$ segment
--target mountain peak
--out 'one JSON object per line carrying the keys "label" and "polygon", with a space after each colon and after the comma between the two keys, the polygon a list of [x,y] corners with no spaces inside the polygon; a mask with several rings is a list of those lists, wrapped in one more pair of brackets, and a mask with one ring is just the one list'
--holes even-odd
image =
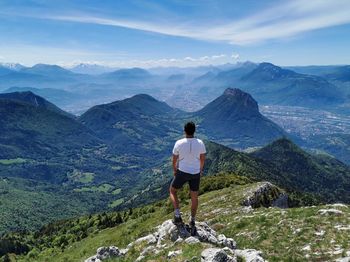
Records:
{"label": "mountain peak", "polygon": [[224,92],[222,96],[222,98],[228,100],[226,101],[230,101],[230,106],[237,108],[242,108],[244,111],[251,110],[256,113],[259,113],[258,105],[251,95],[237,88],[227,88]]}
{"label": "mountain peak", "polygon": [[18,92],[4,93],[0,94],[0,99],[5,99],[19,102],[28,104],[35,107],[42,108],[62,114],[66,116],[73,117],[70,114],[62,110],[58,107],[45,99],[43,97],[39,96],[34,93],[30,91],[24,91],[22,92]]}
{"label": "mountain peak", "polygon": [[240,96],[244,96],[246,95],[251,96],[247,93],[246,93],[240,89],[236,88],[227,88],[224,92],[223,94],[225,95]]}
{"label": "mountain peak", "polygon": [[262,81],[273,81],[277,79],[281,79],[291,77],[289,76],[299,75],[293,71],[286,69],[284,69],[271,63],[264,62],[257,65],[259,66],[247,75],[242,77],[242,80],[247,80],[247,79],[251,80]]}
{"label": "mountain peak", "polygon": [[201,125],[210,135],[218,139],[230,137],[237,144],[253,146],[265,144],[283,135],[284,131],[274,123],[260,114],[257,102],[254,99],[251,95],[237,88],[228,88],[222,95],[207,105],[195,114],[203,119]]}

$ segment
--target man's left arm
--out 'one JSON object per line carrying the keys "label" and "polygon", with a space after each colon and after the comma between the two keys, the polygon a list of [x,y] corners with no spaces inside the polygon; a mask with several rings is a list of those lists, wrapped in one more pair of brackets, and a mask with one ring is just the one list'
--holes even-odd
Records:
{"label": "man's left arm", "polygon": [[179,155],[177,155],[173,154],[172,158],[173,168],[173,175],[176,176],[176,174],[178,166],[178,161]]}

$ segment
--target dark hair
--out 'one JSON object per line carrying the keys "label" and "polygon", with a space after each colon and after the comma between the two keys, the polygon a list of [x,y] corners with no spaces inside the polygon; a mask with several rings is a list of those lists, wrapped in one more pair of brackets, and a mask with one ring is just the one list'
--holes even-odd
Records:
{"label": "dark hair", "polygon": [[192,136],[194,133],[196,129],[196,127],[194,123],[195,122],[190,121],[192,122],[187,122],[184,126],[184,130],[187,135]]}

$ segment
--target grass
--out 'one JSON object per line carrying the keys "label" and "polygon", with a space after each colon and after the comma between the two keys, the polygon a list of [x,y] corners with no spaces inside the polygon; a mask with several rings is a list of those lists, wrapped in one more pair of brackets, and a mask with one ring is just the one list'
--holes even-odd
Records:
{"label": "grass", "polygon": [[107,193],[114,189],[114,186],[113,186],[109,184],[103,184],[99,186],[85,187],[83,187],[78,189],[74,189],[75,192],[102,192]]}
{"label": "grass", "polygon": [[122,189],[120,188],[118,188],[114,190],[113,189],[112,194],[116,195],[121,193]]}
{"label": "grass", "polygon": [[83,172],[76,170],[74,170],[72,174],[68,177],[75,182],[86,184],[91,183],[93,181],[95,174],[91,172]]}
{"label": "grass", "polygon": [[[350,242],[348,237],[350,229],[346,229],[350,223],[350,206],[336,206],[328,205],[286,209],[268,208],[249,209],[239,205],[249,192],[255,189],[258,184],[249,184],[247,185],[237,185],[203,194],[199,199],[200,206],[198,216],[198,221],[207,221],[218,233],[222,233],[229,237],[234,238],[239,249],[252,248],[263,251],[264,258],[270,261],[326,261],[338,258],[350,251]],[[125,248],[127,244],[140,237],[155,231],[155,227],[172,216],[171,208],[157,207],[153,213],[141,215],[113,228],[105,229],[75,243],[65,250],[46,250],[32,261],[47,261],[49,256],[51,261],[81,261],[95,254],[97,247],[114,245],[120,248]],[[174,246],[157,254],[149,254],[144,261],[167,261],[167,252],[182,249],[182,254],[169,261],[180,261],[189,260],[194,257],[199,257],[206,244],[201,244],[189,246],[184,243],[179,243]],[[334,208],[342,211],[343,215],[320,215],[319,210]],[[123,260],[108,260],[111,261],[135,261],[139,253],[132,249]],[[189,215],[189,205],[185,206],[182,201],[182,211],[186,219]],[[17,261],[28,261],[28,257],[22,257]],[[310,250],[304,248],[310,244]],[[119,199],[115,201],[123,201]]]}
{"label": "grass", "polygon": [[119,198],[121,199],[118,199],[112,202],[109,206],[113,208],[114,207],[116,207],[120,205],[124,202],[124,198]]}
{"label": "grass", "polygon": [[28,161],[27,159],[20,158],[16,158],[14,159],[0,159],[0,164],[7,165],[19,164],[24,163]]}

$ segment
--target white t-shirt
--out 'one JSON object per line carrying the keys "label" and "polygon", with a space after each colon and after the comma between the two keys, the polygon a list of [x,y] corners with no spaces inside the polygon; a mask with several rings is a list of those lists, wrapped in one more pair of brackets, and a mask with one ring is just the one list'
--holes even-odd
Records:
{"label": "white t-shirt", "polygon": [[192,174],[196,174],[200,173],[200,154],[205,154],[206,150],[205,146],[202,140],[195,138],[184,138],[177,141],[176,142],[173,149],[173,154],[179,156],[179,164],[178,168],[180,171]]}

